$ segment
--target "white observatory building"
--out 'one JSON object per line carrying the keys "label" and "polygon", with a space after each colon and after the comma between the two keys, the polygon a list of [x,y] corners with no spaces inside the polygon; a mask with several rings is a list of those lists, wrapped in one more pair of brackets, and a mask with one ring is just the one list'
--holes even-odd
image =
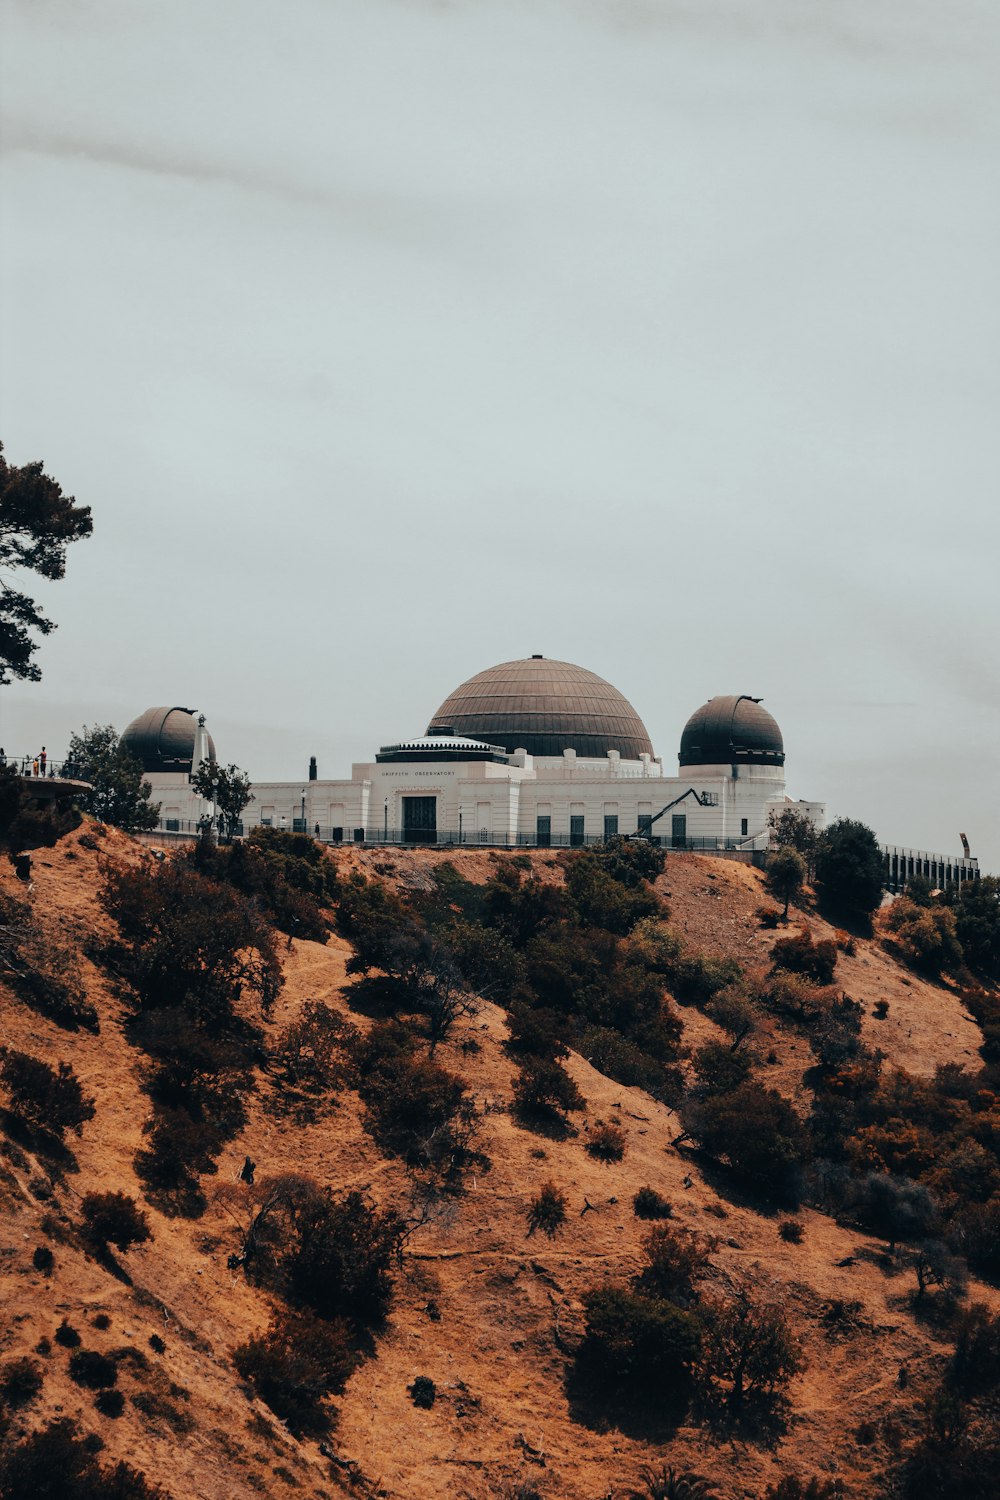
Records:
{"label": "white observatory building", "polygon": [[[245,827],[261,824],[311,833],[325,841],[480,844],[506,846],[576,846],[640,832],[676,848],[760,850],[768,845],[770,812],[792,804],[785,794],[785,751],[779,725],[758,699],[745,694],[711,698],[689,718],[681,734],[676,775],[667,773],[636,710],[610,683],[580,666],[535,656],[487,668],[459,686],[433,714],[423,735],[382,746],[371,761],[353,765],[350,779],[319,780],[313,760],[306,780],[253,783],[254,799],[244,813]],[[142,763],[165,831],[188,832],[210,810],[190,785],[194,769],[217,753],[203,716],[181,706],[149,709],[126,728],[122,741]],[[794,807],[821,827],[825,808],[818,802],[796,802]]]}

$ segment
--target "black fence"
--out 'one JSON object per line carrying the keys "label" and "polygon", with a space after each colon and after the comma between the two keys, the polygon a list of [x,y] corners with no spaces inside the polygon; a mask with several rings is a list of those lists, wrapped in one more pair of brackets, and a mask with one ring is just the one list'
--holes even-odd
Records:
{"label": "black fence", "polygon": [[[603,834],[565,833],[496,832],[489,830],[412,830],[381,827],[345,827],[310,823],[308,819],[294,818],[280,823],[250,826],[272,826],[286,832],[307,833],[322,843],[336,845],[352,843],[376,846],[418,847],[423,846],[515,849],[542,848],[564,849],[599,846],[608,841]],[[721,852],[764,853],[753,848],[754,840],[675,836],[668,834],[641,835],[657,846],[683,851],[713,853]],[[183,837],[198,837],[202,830],[197,820],[162,818],[155,832]],[[244,837],[248,829],[241,821],[233,829],[234,837]]]}

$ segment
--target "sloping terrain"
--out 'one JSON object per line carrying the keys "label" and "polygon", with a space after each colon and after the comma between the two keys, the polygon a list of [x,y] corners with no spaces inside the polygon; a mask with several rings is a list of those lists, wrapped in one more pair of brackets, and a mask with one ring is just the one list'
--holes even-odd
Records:
{"label": "sloping terrain", "polygon": [[[74,948],[101,1032],[66,1032],[1,990],[3,1044],[73,1067],[97,1111],[59,1161],[6,1138],[0,1157],[0,1360],[31,1354],[45,1370],[38,1401],[12,1418],[18,1431],[66,1414],[178,1499],[356,1493],[398,1500],[501,1496],[528,1481],[550,1500],[591,1500],[624,1493],[645,1464],[665,1459],[711,1477],[726,1500],[760,1496],[781,1473],[837,1475],[861,1498],[917,1425],[916,1402],[935,1382],[950,1347],[908,1305],[909,1280],[884,1260],[882,1244],[807,1208],[795,1214],[805,1231],[798,1245],[779,1236],[780,1213],[761,1209],[683,1143],[676,1114],[640,1090],[614,1083],[573,1053],[566,1065],[587,1103],[564,1138],[521,1126],[510,1110],[515,1066],[506,1053],[503,1012],[485,1001],[438,1047],[438,1060],[464,1077],[478,1109],[478,1144],[489,1164],[470,1173],[464,1194],[442,1202],[405,1242],[389,1323],[337,1402],[338,1422],[327,1444],[296,1440],[240,1380],[231,1363],[232,1347],[267,1324],[270,1298],[226,1262],[239,1243],[231,1207],[215,1189],[235,1182],[248,1154],[261,1175],[295,1171],[419,1218],[409,1175],[367,1133],[358,1096],[346,1088],[310,1122],[283,1113],[279,1087],[262,1073],[244,1132],[225,1147],[216,1177],[204,1179],[209,1206],[199,1219],[170,1218],[149,1206],[152,1240],[119,1257],[120,1275],[87,1253],[75,1229],[84,1192],[122,1190],[143,1198],[133,1165],[149,1106],[139,1087],[142,1058],[123,1035],[125,1008],[87,952],[108,922],[96,900],[99,859],[147,860],[147,850],[111,831],[90,849],[74,834],[34,856],[33,912]],[[647,1184],[671,1200],[674,1222],[712,1239],[710,1285],[758,1288],[786,1309],[807,1361],[788,1389],[788,1421],[764,1442],[692,1422],[654,1432],[618,1413],[614,1426],[578,1398],[566,1374],[583,1329],[582,1295],[597,1283],[623,1281],[639,1268],[646,1225],[632,1213],[632,1195]],[[837,983],[864,1006],[863,1035],[893,1063],[923,1075],[943,1063],[974,1064],[981,1037],[956,994],[902,970],[877,941],[862,941],[838,962]],[[763,898],[760,873],[732,861],[673,857],[657,884],[677,930],[694,947],[765,967],[776,933],[760,931],[752,915]],[[352,1007],[348,944],[334,935],[326,944],[281,939],[286,983],[265,1029],[274,1035],[311,1000],[324,1000],[363,1030],[369,1019]],[[487,881],[498,858],[483,852],[346,850],[331,857],[408,889],[419,886],[446,856],[469,881]],[[104,1418],[68,1373],[68,1350],[52,1340],[63,1317],[79,1332],[85,1347],[118,1355],[124,1414]],[[811,1057],[801,1037],[772,1019],[761,1047],[776,1054],[766,1081],[802,1105]],[[553,1239],[526,1229],[530,1201],[547,1180],[566,1194],[567,1219]],[[628,1138],[623,1160],[605,1164],[586,1152],[587,1133],[601,1121],[620,1122]],[[693,1048],[718,1030],[700,1011],[684,1007],[684,1044]],[[438,1396],[429,1410],[415,1405],[408,1390],[419,1375],[434,1380]],[[561,880],[561,859],[536,852],[531,867],[549,882]],[[33,1268],[33,1251],[47,1244],[56,1258],[48,1273]],[[5,862],[0,887],[20,899],[26,894]],[[975,1297],[1000,1310],[997,1291],[975,1284]],[[823,921],[808,913],[816,937],[830,935]],[[890,1001],[884,1021],[871,1015],[878,1000]]]}

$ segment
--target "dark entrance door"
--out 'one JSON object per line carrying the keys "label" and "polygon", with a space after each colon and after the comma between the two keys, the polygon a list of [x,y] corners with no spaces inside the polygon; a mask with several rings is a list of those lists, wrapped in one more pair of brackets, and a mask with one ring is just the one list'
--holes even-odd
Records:
{"label": "dark entrance door", "polygon": [[408,843],[436,843],[437,836],[436,823],[436,797],[404,797],[403,796],[403,829],[404,841]]}
{"label": "dark entrance door", "polygon": [[686,827],[686,815],[672,815],[672,846],[675,848],[685,848],[687,840]]}

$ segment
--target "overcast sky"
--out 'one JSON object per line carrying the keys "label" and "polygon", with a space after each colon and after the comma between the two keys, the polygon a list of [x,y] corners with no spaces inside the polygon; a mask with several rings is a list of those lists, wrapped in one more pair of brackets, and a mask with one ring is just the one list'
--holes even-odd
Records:
{"label": "overcast sky", "polygon": [[784,730],[789,791],[868,822],[887,840],[956,853],[964,830],[987,868],[1000,869],[1000,437],[1000,9],[995,0],[271,0],[5,0],[1,406],[8,461],[37,459],[94,513],[95,537],[71,548],[66,581],[36,590],[60,627],[41,646],[42,683],[0,689],[6,751],[59,750],[82,723],[125,723],[151,704],[181,703],[205,710],[221,755],[260,777],[299,778],[313,752],[324,776],[341,776],[383,741],[417,733],[459,681],[495,662],[539,652],[593,668],[633,700],[671,774],[684,719],[714,693],[760,694]]}

